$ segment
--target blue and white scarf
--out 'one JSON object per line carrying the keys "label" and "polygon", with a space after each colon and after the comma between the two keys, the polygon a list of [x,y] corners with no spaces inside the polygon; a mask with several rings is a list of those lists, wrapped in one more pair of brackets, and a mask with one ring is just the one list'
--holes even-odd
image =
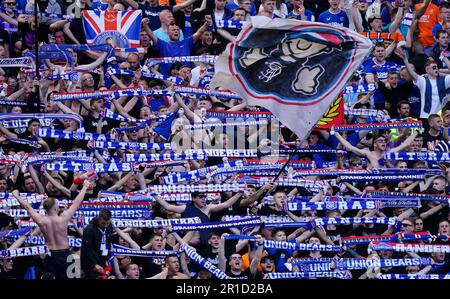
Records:
{"label": "blue and white scarf", "polygon": [[173,232],[183,231],[187,231],[194,230],[194,231],[201,230],[217,229],[224,228],[230,228],[248,226],[258,226],[262,224],[259,217],[248,218],[243,220],[229,221],[217,222],[201,223],[188,225],[178,224],[173,225]]}
{"label": "blue and white scarf", "polygon": [[325,210],[346,210],[375,209],[379,209],[381,205],[380,206],[380,201],[369,200],[365,201],[351,201],[347,202],[343,201],[325,202],[286,202],[286,209],[289,211],[302,211]]}
{"label": "blue and white scarf", "polygon": [[266,279],[299,279],[322,278],[328,278],[345,279],[349,279],[351,278],[348,272],[342,271],[336,271],[328,272],[330,271],[326,272],[282,272],[268,273],[266,277]]}
{"label": "blue and white scarf", "polygon": [[0,238],[17,237],[18,237],[31,233],[31,228],[27,227],[28,228],[25,228],[13,230],[0,231]]}
{"label": "blue and white scarf", "polygon": [[199,265],[200,267],[204,267],[206,269],[216,277],[219,279],[231,279],[231,277],[230,277],[223,272],[210,262],[198,254],[194,248],[188,245],[185,244],[180,247],[180,252],[185,252],[186,254],[190,259],[190,261],[192,261]]}
{"label": "blue and white scarf", "polygon": [[450,279],[450,274],[383,274],[376,278],[381,279],[416,279],[435,280]]}
{"label": "blue and white scarf", "polygon": [[237,121],[229,121],[224,123],[220,122],[209,122],[195,123],[187,125],[183,125],[185,129],[209,129],[219,127],[243,127],[250,126],[267,125],[267,122],[268,123],[266,119],[261,119],[263,120],[259,120]]}
{"label": "blue and white scarf", "polygon": [[324,262],[314,263],[292,263],[292,266],[298,266],[300,269],[300,271],[310,272],[321,271],[333,271],[334,269],[343,270],[369,269],[374,268],[402,267],[413,266],[425,266],[431,264],[431,258],[411,258],[409,259],[335,259],[328,263]]}
{"label": "blue and white scarf", "polygon": [[388,120],[388,116],[381,110],[369,109],[357,109],[347,108],[349,109],[345,109],[345,115],[354,116],[369,116],[381,119],[383,122]]}
{"label": "blue and white scarf", "polygon": [[63,161],[56,163],[50,163],[45,165],[45,170],[50,171],[67,171],[71,172],[86,171],[93,169],[97,173],[102,173],[123,172],[128,172],[133,171],[133,163],[110,163],[106,164],[102,163],[92,163],[94,164],[76,162],[74,161]]}
{"label": "blue and white scarf", "polygon": [[285,249],[289,250],[308,251],[315,251],[338,252],[342,252],[343,248],[339,246],[335,245],[325,244],[321,244],[299,243],[285,242],[279,241],[269,240],[265,240],[264,243],[264,247],[267,248]]}
{"label": "blue and white scarf", "polygon": [[[133,208],[135,209],[114,209],[110,210],[113,218],[124,219],[150,218],[152,218],[153,214],[148,209],[137,208]],[[77,210],[74,215],[74,218],[83,217],[96,217],[99,215],[100,209],[85,209],[81,210]]]}
{"label": "blue and white scarf", "polygon": [[31,57],[21,57],[17,58],[0,58],[0,66],[1,68],[12,67],[34,68],[34,63]]}
{"label": "blue and white scarf", "polygon": [[[264,224],[265,225],[273,223],[285,223],[289,222],[294,223],[294,222],[290,217],[286,216],[268,215],[270,216],[259,216],[260,219]],[[233,221],[247,219],[254,217],[252,216],[232,215],[225,215],[220,219],[223,221]],[[306,217],[302,220],[305,222],[309,220]]]}
{"label": "blue and white scarf", "polygon": [[398,160],[409,161],[418,161],[437,162],[441,162],[450,161],[450,156],[448,152],[403,152],[389,153],[389,152],[384,154],[384,159],[389,160],[393,160],[400,161]]}
{"label": "blue and white scarf", "polygon": [[[112,219],[113,226],[123,228],[127,227],[146,228],[163,228],[171,226],[180,225],[193,225],[197,224],[201,222],[200,218],[196,217],[186,218],[164,219],[157,220],[123,219]],[[93,217],[85,217],[84,221],[87,225]]]}
{"label": "blue and white scarf", "polygon": [[389,217],[391,218],[385,217],[344,217],[340,218],[317,218],[313,221],[316,226],[325,226],[331,224],[335,225],[358,224],[378,224],[393,225],[397,225],[397,221],[395,217]]}
{"label": "blue and white scarf", "polygon": [[[46,243],[45,238],[42,236],[29,236],[25,239],[25,243],[26,243],[34,245],[45,245]],[[81,238],[76,238],[70,237],[68,238],[69,246],[72,247],[77,248],[81,248],[82,240]],[[7,240],[13,242],[17,240],[20,236],[13,236],[9,237],[6,237]],[[26,229],[31,229],[29,228],[28,228]]]}
{"label": "blue and white scarf", "polygon": [[215,20],[215,24],[216,28],[229,28],[242,29],[247,23],[248,22],[242,21],[238,21],[231,19],[226,19],[224,20]]}
{"label": "blue and white scarf", "polygon": [[237,94],[230,92],[220,91],[216,91],[205,88],[201,88],[193,86],[184,86],[178,85],[174,87],[175,91],[176,92],[182,94],[192,94],[210,96],[214,96],[220,98],[240,99],[240,98]]}
{"label": "blue and white scarf", "polygon": [[374,241],[373,243],[374,245],[372,249],[375,250],[381,250],[399,252],[410,252],[431,253],[450,253],[450,245],[446,244],[422,244],[402,243],[386,242]]}
{"label": "blue and white scarf", "polygon": [[[23,197],[28,203],[33,204],[39,204],[48,197],[45,195],[19,195]],[[7,197],[4,199],[0,199],[0,207],[13,207],[20,206],[19,202],[11,195],[11,197]]]}
{"label": "blue and white scarf", "polygon": [[344,92],[344,94],[353,94],[368,93],[377,89],[375,83],[371,83],[367,84],[362,84],[354,86],[350,85],[345,86],[343,90]]}
{"label": "blue and white scarf", "polygon": [[141,75],[141,77],[147,78],[158,79],[168,81],[177,84],[183,84],[184,82],[184,80],[183,79],[178,77],[168,76],[146,72],[142,72]]}
{"label": "blue and white scarf", "polygon": [[1,250],[0,253],[0,258],[11,258],[27,256],[34,256],[47,253],[49,251],[48,250],[47,246],[35,246],[33,247],[23,247],[12,249]]}
{"label": "blue and white scarf", "polygon": [[213,110],[209,110],[206,114],[207,119],[208,118],[229,119],[262,119],[260,118],[267,119],[276,119],[276,116],[274,115],[269,111],[231,111]]}
{"label": "blue and white scarf", "polygon": [[194,153],[198,155],[202,154],[207,156],[210,157],[225,157],[242,158],[257,157],[257,151],[253,149],[208,149],[196,150],[193,149],[185,151],[185,153],[190,154],[194,154]]}
{"label": "blue and white scarf", "polygon": [[189,56],[169,57],[153,58],[149,58],[148,61],[147,66],[148,66],[155,62],[164,63],[185,62],[203,62],[213,64],[215,63],[218,57],[219,56],[207,55],[203,55],[201,56]]}
{"label": "blue and white scarf", "polygon": [[127,118],[119,114],[115,113],[109,109],[105,108],[104,111],[103,117],[105,118],[117,120],[123,122],[132,122],[137,123],[146,122],[146,120],[145,119]]}
{"label": "blue and white scarf", "polygon": [[393,174],[378,174],[376,175],[341,175],[340,178],[342,182],[353,182],[358,181],[356,182],[364,181],[362,182],[371,181],[401,181],[410,180],[414,181],[419,180],[424,180],[426,175],[422,174],[397,174],[399,175]]}
{"label": "blue and white scarf", "polygon": [[45,79],[53,81],[63,80],[76,81],[79,79],[78,72],[66,72],[61,74],[46,76],[44,77]]}
{"label": "blue and white scarf", "polygon": [[52,126],[55,120],[72,120],[78,123],[80,127],[83,127],[82,122],[82,118],[77,114],[64,114],[50,113],[40,114],[42,113],[36,114],[18,114],[14,113],[14,114],[9,113],[7,114],[0,114],[0,121],[5,128],[24,128],[28,127],[28,124],[31,119],[39,119],[41,127],[48,127]]}
{"label": "blue and white scarf", "polygon": [[39,128],[38,133],[38,137],[50,138],[54,138],[74,140],[83,140],[87,141],[91,140],[98,141],[107,141],[114,140],[116,136],[112,134],[100,134],[87,132],[73,131],[68,131],[58,130],[43,128]]}
{"label": "blue and white scarf", "polygon": [[178,251],[170,250],[166,250],[154,251],[133,249],[123,246],[116,244],[112,244],[113,248],[112,253],[114,255],[124,255],[128,256],[147,257],[164,257],[168,255],[174,254],[178,254]]}
{"label": "blue and white scarf", "polygon": [[211,192],[244,192],[247,185],[240,183],[223,183],[221,184],[190,184],[182,185],[184,184],[178,185],[156,185],[148,187],[148,191],[153,192],[158,194],[163,193],[183,193],[204,192],[202,193]]}
{"label": "blue and white scarf", "polygon": [[[25,102],[17,101],[4,100],[0,100],[0,105],[11,106],[24,106],[29,105]],[[1,95],[0,97],[1,99]]]}
{"label": "blue and white scarf", "polygon": [[243,167],[244,165],[243,161],[234,161],[230,162],[227,162],[223,164],[216,165],[195,170],[186,172],[179,172],[167,175],[163,177],[164,184],[173,184],[183,182],[200,179],[206,176],[211,172],[218,169],[227,168],[238,166]]}
{"label": "blue and white scarf", "polygon": [[198,160],[206,160],[207,156],[202,152],[194,153],[196,152],[186,152],[180,153],[168,152],[170,153],[150,154],[124,154],[124,162],[139,162],[162,161],[170,160],[174,161]]}
{"label": "blue and white scarf", "polygon": [[124,142],[104,141],[94,141],[94,148],[114,149],[125,150],[141,150],[145,151],[152,150],[170,150],[173,148],[172,147],[171,143],[150,143],[128,142]]}
{"label": "blue and white scarf", "polygon": [[422,128],[422,121],[399,121],[397,122],[387,122],[373,123],[355,124],[339,125],[334,127],[334,131],[338,132],[343,131],[347,131],[354,130],[352,131],[382,130],[386,130],[404,128]]}

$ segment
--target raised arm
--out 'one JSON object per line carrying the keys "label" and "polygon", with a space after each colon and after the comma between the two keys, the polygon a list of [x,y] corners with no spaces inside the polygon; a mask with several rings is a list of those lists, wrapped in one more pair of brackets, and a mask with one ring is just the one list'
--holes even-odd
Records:
{"label": "raised arm", "polygon": [[391,33],[396,32],[400,25],[404,15],[404,7],[398,7],[398,10],[394,20],[389,27],[389,33]]}
{"label": "raised arm", "polygon": [[401,57],[406,67],[408,72],[411,76],[412,77],[414,82],[417,81],[417,80],[419,76],[414,70],[412,66],[407,59],[404,50],[401,48],[397,48],[395,52],[397,55],[397,56]]}
{"label": "raised arm", "polygon": [[157,44],[158,38],[154,35],[153,31],[149,28],[149,19],[147,18],[143,18],[141,22],[144,30],[149,36],[153,43],[153,47],[154,46]]}
{"label": "raised arm", "polygon": [[91,70],[96,68],[103,63],[108,54],[107,52],[103,52],[98,58],[97,60],[89,64],[81,65],[78,66],[74,69],[77,70]]}
{"label": "raised arm", "polygon": [[399,145],[396,147],[390,150],[389,152],[399,152],[403,150],[411,144],[417,136],[417,131],[415,131],[405,140]]}
{"label": "raised arm", "polygon": [[29,172],[31,175],[31,177],[35,183],[39,193],[41,194],[45,193],[45,189],[43,185],[39,179],[39,177],[37,174],[37,173],[32,164],[31,163],[28,167]]}
{"label": "raised arm", "polygon": [[135,10],[137,10],[139,7],[138,3],[136,1],[132,0],[123,0],[124,2]]}
{"label": "raised arm", "polygon": [[352,152],[358,155],[362,156],[366,156],[370,153],[366,150],[358,149],[359,148],[355,147],[352,145],[337,132],[334,132],[334,125],[331,129],[331,131],[332,133],[333,131],[335,136],[339,141],[347,150]]}
{"label": "raised arm", "polygon": [[220,211],[228,208],[232,206],[242,195],[242,193],[237,193],[229,199],[223,203],[210,205],[209,212],[211,213]]}
{"label": "raised arm", "polygon": [[208,29],[212,24],[212,20],[210,15],[206,15],[205,18],[205,23],[194,33],[193,38],[194,42],[198,41],[203,33],[208,30]]}
{"label": "raised arm", "polygon": [[425,12],[431,2],[431,0],[425,0],[424,5],[420,8],[414,12],[415,17],[418,19],[420,19]]}
{"label": "raised arm", "polygon": [[9,16],[3,12],[0,12],[0,18],[4,19],[6,22],[16,27],[18,27],[18,20],[13,18]]}
{"label": "raised arm", "polygon": [[0,123],[0,132],[1,132],[9,138],[17,138],[17,135],[14,133],[13,133],[7,129]]}
{"label": "raised arm", "polygon": [[259,190],[252,195],[247,198],[242,199],[240,203],[240,207],[247,206],[260,199],[259,198],[262,196],[269,192],[270,192],[271,189],[275,187],[276,186],[272,183],[266,183],[266,184],[262,186]]}
{"label": "raised arm", "polygon": [[173,11],[174,13],[186,7],[187,7],[197,1],[198,0],[189,0],[185,1],[177,5],[173,6]]}
{"label": "raised arm", "polygon": [[67,221],[70,220],[75,213],[81,203],[85,197],[87,189],[93,187],[93,186],[92,182],[86,179],[83,183],[83,186],[80,192],[75,199],[70,207],[60,215],[60,216],[65,218]]}
{"label": "raised arm", "polygon": [[124,240],[129,244],[131,248],[136,249],[141,249],[139,245],[130,237],[130,235],[124,232],[120,229],[116,227],[114,229],[120,237]]}
{"label": "raised arm", "polygon": [[159,197],[158,195],[155,195],[153,196],[160,205],[167,210],[170,211],[177,213],[182,213],[185,211],[186,207],[186,205],[173,205],[168,203],[164,200]]}
{"label": "raised arm", "polygon": [[71,193],[69,189],[64,186],[52,177],[48,172],[44,172],[44,175],[53,185],[54,186],[62,192],[63,192],[65,196],[70,196]]}
{"label": "raised arm", "polygon": [[260,235],[255,235],[256,239],[257,248],[256,251],[251,260],[250,267],[249,267],[251,275],[254,276],[257,272],[257,267],[261,258],[263,251],[263,247],[265,239]]}
{"label": "raised arm", "polygon": [[44,217],[35,211],[31,205],[25,200],[21,197],[18,190],[14,190],[12,193],[14,197],[18,200],[19,204],[25,209],[27,210],[34,222],[38,224],[38,225],[41,224]]}

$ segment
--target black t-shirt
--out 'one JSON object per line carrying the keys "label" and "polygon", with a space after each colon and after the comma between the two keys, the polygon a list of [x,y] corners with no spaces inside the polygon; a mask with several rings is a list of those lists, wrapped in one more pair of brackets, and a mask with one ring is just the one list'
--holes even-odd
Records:
{"label": "black t-shirt", "polygon": [[[18,31],[22,33],[22,44],[24,49],[32,49],[35,44],[35,30],[32,30],[29,23],[18,22]],[[49,27],[50,26],[44,23],[40,23],[38,26],[38,41],[48,43],[48,35],[50,32]]]}
{"label": "black t-shirt", "polygon": [[164,264],[164,258],[139,257],[131,257],[132,261],[132,263],[135,263],[142,267],[142,272],[141,270],[140,277],[143,278],[148,278],[154,276],[158,274],[162,271],[162,267]]}
{"label": "black t-shirt", "polygon": [[423,136],[423,143],[425,147],[429,150],[433,151],[438,143],[442,140],[445,140],[442,132],[438,132],[440,133],[436,136],[431,135],[428,130],[427,130]]}
{"label": "black t-shirt", "polygon": [[227,275],[233,278],[251,279],[253,278],[249,269],[245,269],[247,270],[241,272],[241,273],[237,275],[233,274],[230,270],[227,270],[226,273]]}
{"label": "black t-shirt", "polygon": [[[83,120],[83,124],[86,132],[89,132],[96,133],[99,119],[94,117],[93,116],[89,114],[89,115],[82,116]],[[105,134],[113,128],[115,128],[119,127],[120,122],[110,119],[104,119],[103,118],[101,134]]]}
{"label": "black t-shirt", "polygon": [[404,84],[396,86],[398,88],[390,89],[386,88],[385,83],[379,80],[378,87],[385,101],[390,103],[389,114],[391,118],[398,118],[399,116],[397,109],[397,105],[399,101],[404,100],[408,100],[407,95],[408,97],[409,91],[413,87],[413,82],[408,82]]}
{"label": "black t-shirt", "polygon": [[280,216],[284,216],[285,214],[285,212],[283,211],[278,211],[274,209],[269,206],[262,206],[258,213],[258,215],[262,215],[266,216],[273,215]]}

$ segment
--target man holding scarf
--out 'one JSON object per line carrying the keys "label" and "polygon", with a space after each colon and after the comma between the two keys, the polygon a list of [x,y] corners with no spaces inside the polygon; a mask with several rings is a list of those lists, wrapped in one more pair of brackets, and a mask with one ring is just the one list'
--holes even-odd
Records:
{"label": "man holding scarf", "polygon": [[68,279],[68,258],[70,254],[67,232],[69,222],[83,200],[87,190],[93,184],[87,180],[83,184],[83,188],[72,204],[69,209],[61,213],[58,204],[58,200],[50,197],[43,202],[43,206],[47,214],[47,216],[40,215],[29,203],[20,196],[18,191],[14,190],[12,193],[19,202],[21,206],[27,210],[34,222],[36,222],[44,236],[46,244],[49,250],[48,254],[45,261],[45,268],[47,268],[47,272],[53,273],[57,279]]}
{"label": "man holding scarf", "polygon": [[[450,75],[440,76],[438,65],[433,59],[429,59],[425,64],[426,75],[418,75],[414,70],[408,61],[403,50],[399,48],[396,52],[402,58],[409,73],[412,76],[414,84],[419,88],[421,97],[421,103],[420,118],[425,126],[428,124],[427,118],[433,114],[437,114],[442,109],[444,97],[446,96],[446,91],[450,86]],[[443,60],[449,70],[450,62],[447,57],[443,57]]]}

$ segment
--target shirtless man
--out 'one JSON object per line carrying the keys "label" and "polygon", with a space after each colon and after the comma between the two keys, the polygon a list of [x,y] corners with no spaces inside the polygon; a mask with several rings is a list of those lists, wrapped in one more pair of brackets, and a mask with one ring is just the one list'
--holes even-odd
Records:
{"label": "shirtless man", "polygon": [[[386,146],[387,140],[382,136],[378,136],[374,135],[373,140],[373,149],[372,151],[365,149],[360,149],[352,145],[346,140],[337,132],[334,131],[334,127],[331,127],[331,134],[334,134],[339,141],[344,145],[346,149],[356,154],[357,155],[366,157],[369,161],[368,169],[377,168],[385,168],[384,159],[384,155],[386,152]],[[416,129],[404,142],[388,151],[393,153],[401,151],[408,147],[414,140],[418,134]]]}
{"label": "shirtless man", "polygon": [[48,216],[44,216],[36,212],[30,204],[19,196],[18,190],[14,190],[12,193],[19,202],[21,206],[27,210],[33,220],[39,227],[44,236],[49,252],[46,258],[45,264],[48,271],[53,273],[57,279],[68,279],[67,274],[67,266],[68,268],[67,258],[70,254],[67,232],[69,222],[83,200],[88,189],[92,187],[92,181],[84,180],[83,187],[71,206],[59,215],[58,201],[54,198],[49,198],[44,201],[43,206]]}

